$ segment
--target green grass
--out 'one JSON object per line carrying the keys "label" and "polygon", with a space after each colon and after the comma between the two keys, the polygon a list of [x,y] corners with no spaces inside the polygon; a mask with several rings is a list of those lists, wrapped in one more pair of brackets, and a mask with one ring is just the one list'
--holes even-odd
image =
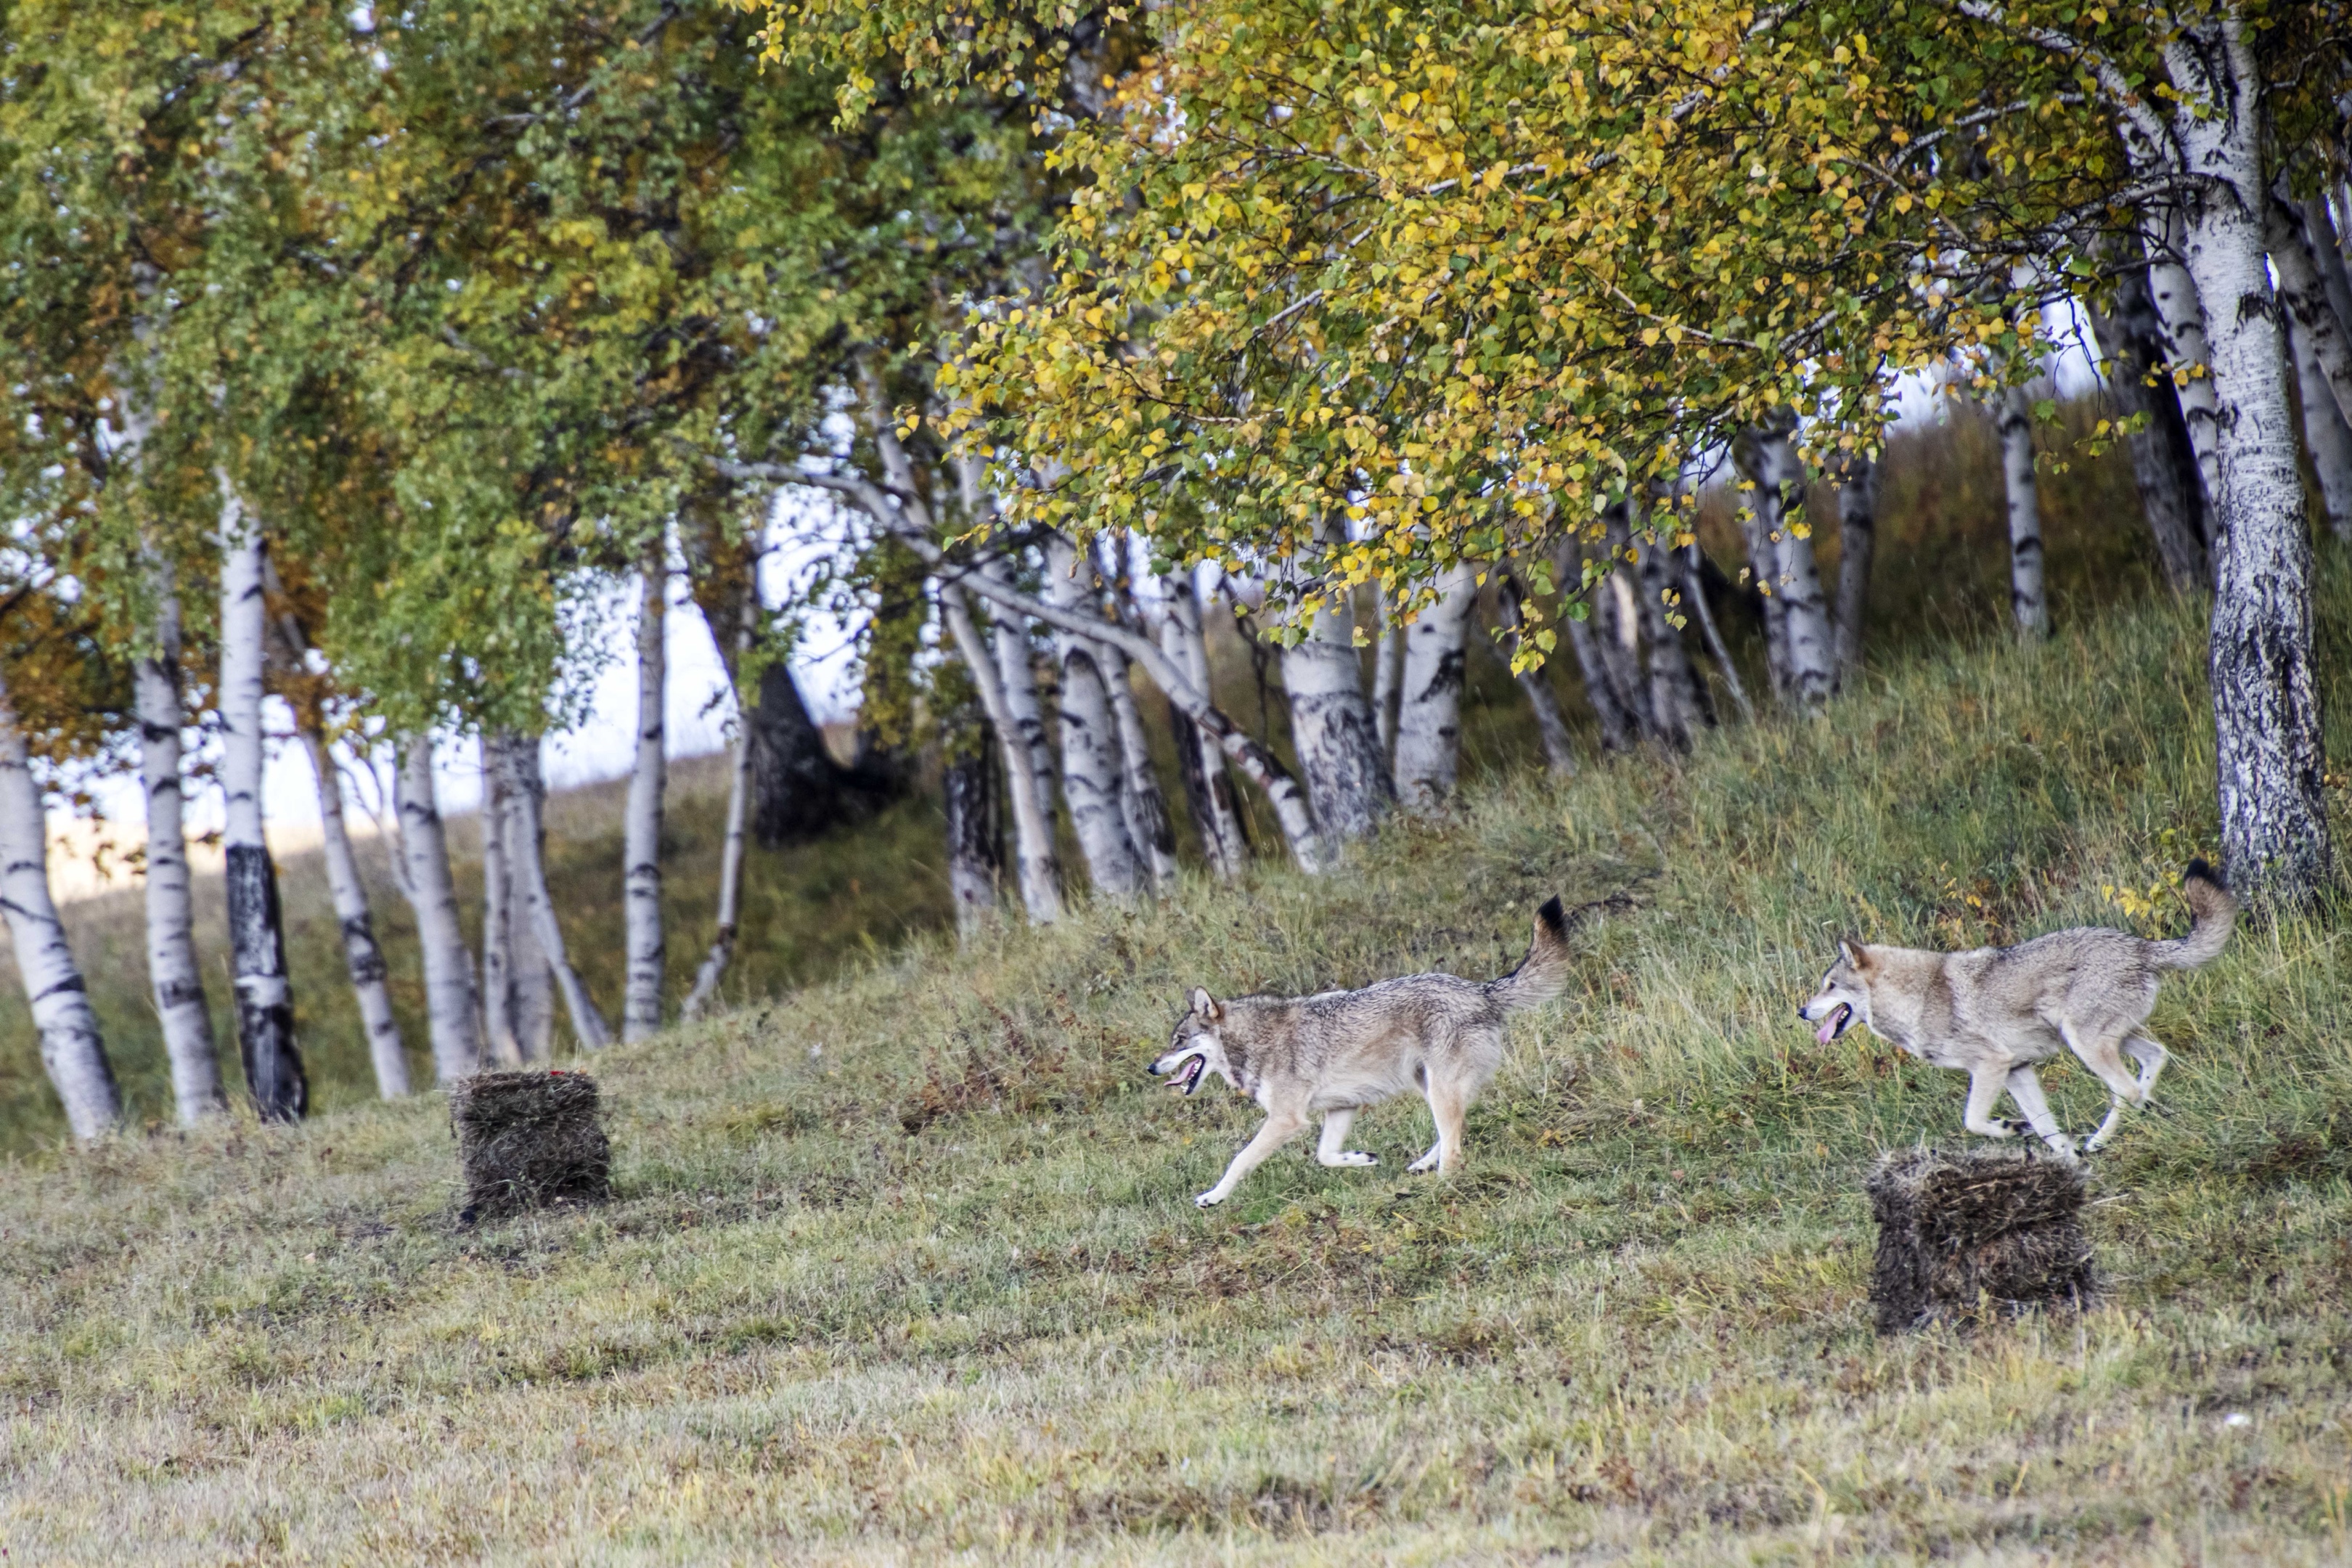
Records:
{"label": "green grass", "polygon": [[[1518,771],[1490,775],[1447,824],[1396,826],[1326,879],[1281,871],[956,950],[921,932],[826,981],[594,1061],[612,1111],[617,1199],[600,1210],[461,1227],[444,1104],[352,1105],[293,1130],[239,1126],[22,1155],[0,1175],[0,1540],[16,1560],[683,1562],[799,1560],[1381,1561],[2318,1563],[2347,1557],[2352,1197],[2340,1121],[2352,1100],[2342,914],[2244,930],[2219,963],[2168,984],[2153,1029],[2174,1052],[2161,1113],[2137,1118],[2098,1165],[2091,1226],[2108,1291],[2091,1311],[1879,1341],[1863,1299],[1872,1237],[1859,1180],[1880,1148],[1958,1139],[1962,1082],[1857,1036],[1824,1047],[1790,1016],[1843,928],[1897,942],[1969,943],[2123,917],[2101,887],[2147,889],[2213,838],[2212,748],[2196,609],[2146,599],[2074,616],[2048,648],[1922,644],[1817,721],[1720,732],[1685,763],[1632,758],[1555,788]],[[1516,958],[1533,904],[1555,889],[1575,902],[1625,889],[1639,907],[1583,931],[1569,994],[1515,1025],[1509,1065],[1471,1117],[1469,1168],[1448,1181],[1402,1177],[1426,1113],[1400,1102],[1358,1123],[1381,1170],[1324,1172],[1294,1147],[1211,1215],[1191,1207],[1256,1117],[1222,1089],[1174,1101],[1140,1075],[1187,987],[1306,989],[1437,966],[1481,974]],[[2347,754],[2352,575],[2334,561],[2321,609],[2333,753]],[[2062,1117],[2085,1127],[2101,1109],[2089,1076],[2069,1062],[2047,1075]]]}

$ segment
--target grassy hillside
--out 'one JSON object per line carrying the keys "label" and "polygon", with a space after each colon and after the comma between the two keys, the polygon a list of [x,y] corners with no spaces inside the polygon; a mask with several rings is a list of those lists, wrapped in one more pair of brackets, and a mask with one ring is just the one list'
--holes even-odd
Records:
{"label": "grassy hillside", "polygon": [[[0,1540],[14,1560],[666,1562],[991,1558],[1189,1563],[1534,1561],[1552,1553],[1645,1562],[2316,1563],[2347,1556],[2352,1207],[2347,967],[2332,919],[2244,931],[2213,967],[2168,984],[2153,1028],[2175,1053],[2161,1113],[2137,1119],[2098,1165],[2092,1226],[2108,1292],[2087,1314],[1879,1342],[1862,1300],[1872,1237],[1858,1180],[1880,1148],[1958,1137],[1962,1082],[1857,1035],[1824,1047],[1790,1017],[1839,931],[1954,944],[2126,918],[2100,889],[2164,883],[2213,834],[2210,723],[2196,613],[2146,599],[2021,653],[1994,641],[1909,652],[1819,721],[1721,732],[1685,763],[1627,760],[1557,788],[1520,773],[1478,785],[1454,823],[1395,828],[1327,879],[1280,871],[958,952],[926,934],[793,994],[595,1061],[612,1109],[617,1200],[594,1212],[459,1226],[446,1115],[438,1099],[20,1159],[0,1173],[0,1387],[7,1401]],[[1625,890],[1638,908],[1584,931],[1568,996],[1515,1025],[1510,1063],[1470,1120],[1471,1165],[1451,1181],[1402,1177],[1426,1114],[1401,1102],[1358,1123],[1381,1170],[1324,1172],[1295,1147],[1209,1215],[1191,1205],[1257,1118],[1222,1089],[1174,1100],[1141,1078],[1185,987],[1307,989],[1435,966],[1484,974],[1515,958],[1533,904],[1555,889],[1578,901]],[[2334,755],[2350,754],[2352,574],[2334,561],[2322,610]],[[2080,1128],[2100,1109],[2086,1073],[2069,1062],[2047,1075],[2062,1116]]]}

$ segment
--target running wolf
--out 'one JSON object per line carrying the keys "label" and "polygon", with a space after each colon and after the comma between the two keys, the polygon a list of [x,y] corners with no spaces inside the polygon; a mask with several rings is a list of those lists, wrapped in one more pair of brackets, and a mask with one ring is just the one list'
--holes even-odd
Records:
{"label": "running wolf", "polygon": [[1329,992],[1297,998],[1252,995],[1219,1001],[1197,987],[1166,1051],[1146,1069],[1189,1097],[1212,1072],[1262,1104],[1267,1120],[1214,1186],[1194,1200],[1203,1209],[1225,1200],[1247,1173],[1321,1112],[1324,1120],[1316,1158],[1325,1166],[1370,1166],[1376,1156],[1343,1147],[1357,1111],[1416,1088],[1426,1096],[1436,1127],[1437,1142],[1409,1171],[1452,1173],[1461,1161],[1464,1113],[1502,1060],[1505,1016],[1554,999],[1565,985],[1569,954],[1567,916],[1556,896],[1539,909],[1528,955],[1512,973],[1483,984],[1444,973],[1424,973],[1381,982],[1360,990]]}
{"label": "running wolf", "polygon": [[[2012,947],[1946,953],[1843,941],[1817,994],[1798,1010],[1825,1044],[1859,1020],[1877,1035],[1933,1065],[1968,1071],[1972,1077],[1963,1124],[1972,1132],[2002,1139],[2025,1129],[1990,1116],[2004,1086],[2034,1131],[2062,1159],[2074,1159],[2076,1142],[2060,1129],[2038,1082],[2034,1068],[2068,1047],[2112,1089],[2110,1112],[2080,1148],[2096,1152],[2115,1134],[2126,1106],[2146,1106],[2168,1055],[2145,1031],[2163,972],[2194,970],[2219,955],[2230,936],[2239,906],[2209,865],[2199,858],[2188,865],[2182,888],[2194,921],[2183,938],[2152,942],[2108,928],[2078,928],[2053,932]],[[2137,1076],[2123,1062],[2126,1056],[2138,1065]]]}

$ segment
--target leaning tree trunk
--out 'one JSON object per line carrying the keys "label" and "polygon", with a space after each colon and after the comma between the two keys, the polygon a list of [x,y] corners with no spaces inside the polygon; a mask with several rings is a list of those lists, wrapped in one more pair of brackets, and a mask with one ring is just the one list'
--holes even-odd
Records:
{"label": "leaning tree trunk", "polygon": [[1805,474],[1786,426],[1761,432],[1757,508],[1772,552],[1769,593],[1778,603],[1787,700],[1801,711],[1816,711],[1836,688],[1835,645],[1809,531],[1799,528],[1790,512],[1803,498]]}
{"label": "leaning tree trunk", "polygon": [[[962,589],[950,583],[940,589],[941,612],[1000,743],[1007,777],[1007,795],[1014,826],[1017,880],[1028,919],[1035,925],[1052,924],[1062,916],[1058,862],[1050,815],[1032,769],[1037,754],[1014,723],[996,651],[992,650],[973,622]],[[1010,625],[999,625],[999,643],[1015,635]]]}
{"label": "leaning tree trunk", "polygon": [[2308,377],[2328,395],[2319,399],[2323,407],[2332,405],[2339,422],[2352,410],[2352,331],[2341,316],[2326,275],[2315,253],[2315,245],[2326,242],[2308,230],[2304,205],[2281,197],[2269,205],[2266,214],[2267,244],[2277,279],[2276,296],[2284,311],[2297,357],[2309,362]]}
{"label": "leaning tree trunk", "polygon": [[[1045,821],[1054,821],[1058,782],[1055,749],[1038,689],[1027,624],[1022,617],[1001,607],[992,616],[995,624],[992,650],[1004,711],[1003,720],[992,719],[1005,733],[1003,744],[1024,746],[1029,761],[1017,776],[1027,778]],[[977,574],[994,584],[1006,584],[1010,578],[1001,561],[988,561],[977,567]]]}
{"label": "leaning tree trunk", "polygon": [[2313,654],[2312,549],[2305,521],[2278,303],[2271,289],[2263,214],[2265,193],[2259,133],[2260,71],[2233,16],[2224,16],[2226,56],[2240,102],[2211,121],[2181,120],[2189,164],[2214,182],[2188,214],[2185,262],[2204,309],[2217,401],[2230,412],[2217,426],[2215,503],[2220,534],[2210,669],[2217,724],[2217,767],[2222,848],[2231,886],[2259,901],[2283,906],[2306,905],[2335,879],[2325,799],[2324,739]]}
{"label": "leaning tree trunk", "polygon": [[260,530],[224,472],[217,475],[222,501],[220,518],[221,584],[219,678],[216,704],[222,729],[221,776],[226,796],[226,890],[240,1053],[249,1091],[263,1121],[298,1121],[307,1110],[307,1080],[295,1039],[278,885],[264,834],[261,798],[264,749],[261,716],[265,649],[264,545]]}
{"label": "leaning tree trunk", "polygon": [[4,679],[0,679],[0,909],[10,930],[16,969],[26,992],[45,1068],[62,1103],[71,1133],[80,1141],[95,1139],[120,1124],[121,1100],[81,973],[74,960],[50,893],[47,871],[46,822],[39,788],[31,772],[28,750]]}
{"label": "leaning tree trunk", "polygon": [[1174,891],[1180,870],[1172,822],[1152,759],[1133,688],[1129,663],[1122,652],[1105,644],[1100,649],[1122,763],[1121,799],[1129,837],[1143,858],[1153,889],[1162,894]]}
{"label": "leaning tree trunk", "polygon": [[1281,673],[1289,705],[1293,742],[1315,818],[1323,832],[1340,842],[1364,838],[1375,829],[1396,798],[1391,772],[1380,747],[1377,724],[1364,690],[1360,662],[1353,640],[1353,613],[1343,593],[1318,602],[1309,610],[1303,636],[1281,654]]}
{"label": "leaning tree trunk", "polygon": [[1517,668],[1525,625],[1520,608],[1522,591],[1515,576],[1506,574],[1497,585],[1497,618],[1508,634],[1504,653],[1514,668],[1515,679],[1528,700],[1538,728],[1549,771],[1557,778],[1574,777],[1579,769],[1573,744],[1556,695],[1540,668]]}
{"label": "leaning tree trunk", "polygon": [[2147,275],[2150,297],[2161,333],[2160,344],[2164,362],[2173,367],[2176,396],[2198,468],[2200,489],[2214,514],[2208,541],[2218,573],[2220,518],[2219,426],[2223,415],[2217,396],[2207,323],[2201,308],[2199,286],[2179,256],[2186,245],[2186,227],[2178,214],[2172,214],[2148,243],[2149,266]]}
{"label": "leaning tree trunk", "polygon": [[2048,637],[2050,626],[2044,583],[2044,557],[2032,432],[2032,403],[2025,387],[2013,385],[2004,390],[1998,420],[2009,528],[2012,615],[2020,638],[2032,643]]}
{"label": "leaning tree trunk", "polygon": [[[1142,888],[1143,871],[1129,832],[1121,795],[1122,762],[1098,644],[1066,630],[1056,629],[1055,645],[1060,671],[1059,711],[1063,793],[1076,837],[1096,891],[1114,899],[1132,899]],[[1092,616],[1097,614],[1092,565],[1058,535],[1050,535],[1045,542],[1045,599],[1067,613]]]}
{"label": "leaning tree trunk", "polygon": [[446,1086],[478,1071],[483,1062],[476,987],[470,952],[463,936],[443,821],[436,805],[431,737],[421,732],[406,739],[400,747],[395,793],[406,889],[415,919],[425,985],[429,1035],[437,1083]]}
{"label": "leaning tree trunk", "polygon": [[301,733],[317,781],[322,835],[322,850],[351,984],[359,1007],[380,1097],[388,1100],[406,1096],[411,1088],[402,1039],[388,992],[386,963],[373,932],[371,907],[347,829],[337,772],[325,736],[315,722],[304,722]]}
{"label": "leaning tree trunk", "polygon": [[2147,268],[2129,268],[2117,279],[2115,314],[2092,311],[2092,321],[2105,354],[2107,384],[2118,414],[2138,425],[2126,440],[2143,510],[2168,585],[2178,594],[2210,589],[2213,575],[2207,551],[2208,510],[2197,457],[2170,374],[2166,372],[2167,335],[2149,290]]}
{"label": "leaning tree trunk", "polygon": [[667,575],[656,551],[642,571],[642,598],[637,637],[639,704],[635,760],[627,798],[625,828],[625,903],[626,964],[623,1025],[624,1041],[637,1041],[657,1032],[661,1025],[666,950],[661,907],[662,875],[660,850],[666,777],[664,705],[666,687],[665,634]]}
{"label": "leaning tree trunk", "polygon": [[985,930],[995,915],[1002,867],[1002,839],[994,797],[995,776],[988,757],[992,727],[983,720],[967,726],[968,734],[950,740],[942,775],[949,884],[960,941],[968,942]]}
{"label": "leaning tree trunk", "polygon": [[1845,458],[1835,477],[1841,545],[1834,628],[1834,652],[1842,688],[1851,683],[1860,669],[1870,578],[1875,547],[1875,512],[1879,484],[1878,463],[1864,455],[1853,454]]}
{"label": "leaning tree trunk", "polygon": [[514,901],[505,841],[510,813],[499,776],[490,763],[491,739],[486,734],[481,738],[483,795],[479,815],[483,889],[480,980],[484,1049],[488,1062],[501,1068],[520,1067],[524,1058],[515,1019]]}
{"label": "leaning tree trunk", "polygon": [[1440,810],[1454,793],[1458,774],[1461,700],[1465,681],[1467,633],[1476,597],[1477,574],[1467,562],[1448,566],[1437,578],[1437,598],[1402,629],[1405,644],[1393,749],[1395,786],[1400,804],[1409,812],[1423,816]]}
{"label": "leaning tree trunk", "polygon": [[2301,422],[2305,448],[2319,489],[2319,500],[2332,531],[2341,540],[2352,541],[2352,434],[2335,401],[2327,380],[2321,370],[2308,332],[2291,318],[2286,328],[2297,374]]}
{"label": "leaning tree trunk", "polygon": [[691,1022],[698,1018],[713,996],[735,951],[740,916],[741,874],[745,853],[751,763],[750,727],[740,700],[742,665],[752,646],[753,617],[758,608],[753,588],[738,626],[735,656],[728,664],[728,672],[738,696],[737,736],[731,752],[730,791],[726,816],[715,934],[680,1011],[681,1021]]}
{"label": "leaning tree trunk", "polygon": [[145,900],[146,947],[152,990],[169,1064],[178,1122],[186,1128],[228,1109],[215,1037],[194,942],[190,874],[185,847],[181,754],[185,717],[181,687],[182,615],[168,564],[158,564],[154,652],[136,660],[134,679],[146,810]]}
{"label": "leaning tree trunk", "polygon": [[538,742],[511,733],[501,737],[496,764],[505,771],[504,784],[523,819],[504,835],[511,876],[515,880],[532,937],[561,995],[582,1048],[600,1050],[612,1041],[609,1028],[570,960],[546,879],[543,844],[543,792],[539,786]]}
{"label": "leaning tree trunk", "polygon": [[[1171,696],[1169,710],[1189,812],[1205,858],[1218,878],[1228,880],[1240,877],[1247,862],[1248,847],[1232,784],[1222,752],[1193,722]],[[1178,572],[1162,580],[1165,611],[1157,629],[1160,649],[1199,691],[1209,692],[1211,681],[1202,606],[1192,573]]]}
{"label": "leaning tree trunk", "polygon": [[1596,627],[1589,601],[1583,619],[1565,615],[1560,626],[1575,659],[1588,702],[1598,721],[1603,752],[1621,753],[1632,751],[1640,739],[1639,721],[1617,690],[1602,647],[1603,630]]}
{"label": "leaning tree trunk", "polygon": [[1613,553],[1633,558],[1630,577],[1622,566],[1615,575],[1633,587],[1633,615],[1646,658],[1645,696],[1653,735],[1675,751],[1688,752],[1698,731],[1714,724],[1714,712],[1706,684],[1689,657],[1681,631],[1671,619],[1670,605],[1679,597],[1668,545],[1657,539],[1634,531],[1630,508],[1619,513],[1609,541]]}
{"label": "leaning tree trunk", "polygon": [[1717,623],[1707,595],[1705,556],[1695,538],[1682,553],[1682,574],[1687,601],[1701,629],[1702,639],[1744,722],[1753,724],[1758,716]]}
{"label": "leaning tree trunk", "polygon": [[1379,629],[1375,647],[1372,703],[1379,743],[1383,755],[1395,758],[1399,694],[1402,685],[1407,631],[1391,610],[1388,595],[1383,591],[1378,603]]}

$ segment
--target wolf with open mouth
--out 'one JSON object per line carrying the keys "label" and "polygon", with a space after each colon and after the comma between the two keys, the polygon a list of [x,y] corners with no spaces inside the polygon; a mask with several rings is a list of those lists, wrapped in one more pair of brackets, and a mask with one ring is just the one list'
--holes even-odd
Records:
{"label": "wolf with open mouth", "polygon": [[1406,976],[1363,988],[1291,998],[1255,995],[1219,1000],[1197,987],[1163,1054],[1146,1069],[1188,1097],[1212,1074],[1261,1103],[1267,1120],[1214,1186],[1194,1200],[1204,1208],[1223,1202],[1246,1174],[1319,1113],[1324,1119],[1316,1158],[1325,1166],[1370,1166],[1377,1157],[1343,1147],[1358,1110],[1412,1089],[1426,1096],[1436,1127],[1437,1142],[1409,1171],[1452,1173],[1461,1162],[1463,1115],[1501,1062],[1506,1016],[1557,997],[1567,980],[1570,920],[1555,897],[1538,910],[1529,952],[1510,974],[1484,984],[1441,973]]}
{"label": "wolf with open mouth", "polygon": [[2221,954],[2239,907],[2206,862],[2194,859],[2186,869],[2182,889],[2194,921],[2186,937],[2152,941],[2114,929],[2085,927],[2056,931],[2011,947],[1946,953],[1843,940],[1816,994],[1797,1011],[1826,1045],[1856,1023],[1932,1065],[1968,1071],[1971,1076],[1963,1124],[1972,1133],[2005,1139],[2021,1129],[1990,1115],[2004,1089],[2026,1116],[2026,1124],[2062,1159],[2074,1160],[2079,1145],[2059,1126],[2039,1083],[2035,1067],[2068,1048],[2112,1090],[2105,1121],[2078,1148],[2095,1152],[2112,1139],[2126,1108],[2147,1105],[2168,1053],[2145,1031],[2163,973],[2195,969]]}

